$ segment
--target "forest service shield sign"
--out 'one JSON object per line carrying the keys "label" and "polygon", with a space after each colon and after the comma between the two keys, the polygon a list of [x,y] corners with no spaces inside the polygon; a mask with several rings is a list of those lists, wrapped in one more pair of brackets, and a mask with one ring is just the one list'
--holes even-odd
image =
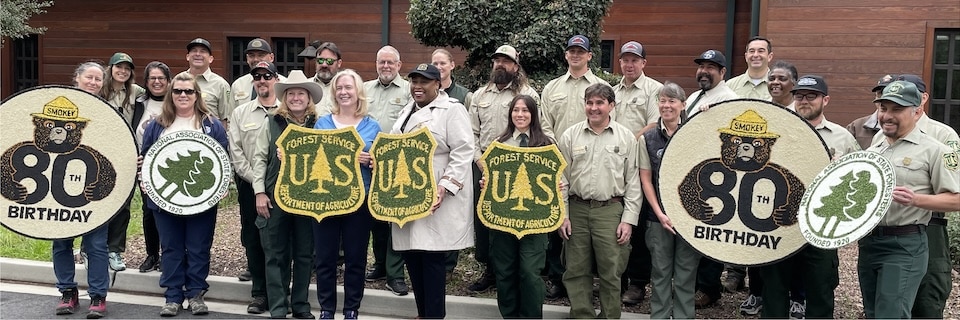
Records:
{"label": "forest service shield sign", "polygon": [[860,151],[844,155],[826,167],[813,181],[806,191],[800,205],[798,217],[803,237],[811,244],[817,247],[827,249],[835,249],[855,241],[869,234],[877,224],[881,221],[892,201],[892,194],[896,181],[895,173],[890,162],[878,153],[870,151]]}
{"label": "forest service shield sign", "polygon": [[774,104],[758,100],[734,100],[721,103],[689,119],[669,141],[662,158],[659,192],[664,212],[673,222],[678,234],[699,252],[715,260],[731,264],[751,266],[769,264],[790,256],[806,244],[800,233],[796,215],[807,184],[829,163],[828,150],[814,129],[798,115]]}
{"label": "forest service shield sign", "polygon": [[104,100],[76,88],[57,86],[43,86],[22,91],[4,101],[0,107],[0,187],[0,211],[0,223],[15,232],[29,237],[41,239],[61,239],[77,237],[106,224],[128,200],[135,186],[138,151],[132,133],[118,112]]}
{"label": "forest service shield sign", "polygon": [[281,168],[274,192],[278,206],[286,212],[313,217],[318,221],[330,216],[341,215],[355,212],[360,208],[366,195],[360,169],[359,157],[364,145],[362,138],[353,127],[330,130],[319,130],[290,125],[278,138],[276,144],[282,155]]}
{"label": "forest service shield sign", "polygon": [[192,215],[201,213],[217,205],[227,194],[233,174],[228,155],[216,139],[202,132],[190,130],[183,130],[161,136],[144,155],[141,174],[144,195],[148,196],[160,209],[178,215]]}
{"label": "forest service shield sign", "polygon": [[368,203],[372,216],[378,220],[396,223],[402,228],[405,223],[426,217],[431,213],[431,208],[437,197],[437,191],[432,160],[437,144],[428,128],[422,126],[420,129],[404,134],[379,134],[370,150],[376,162]]}
{"label": "forest service shield sign", "polygon": [[513,234],[519,239],[528,234],[546,233],[556,230],[563,222],[565,207],[560,195],[559,183],[561,175],[566,166],[566,162],[555,145],[534,148],[524,147],[515,147],[494,141],[481,158],[486,183],[482,191],[477,212],[481,222],[489,228]]}

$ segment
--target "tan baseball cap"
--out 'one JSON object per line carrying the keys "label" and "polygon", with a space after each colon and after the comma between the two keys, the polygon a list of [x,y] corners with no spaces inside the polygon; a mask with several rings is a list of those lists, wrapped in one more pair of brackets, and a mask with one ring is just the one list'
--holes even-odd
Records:
{"label": "tan baseball cap", "polygon": [[502,55],[509,58],[515,62],[515,63],[519,63],[519,58],[518,51],[513,47],[509,45],[503,45],[498,48],[492,56],[493,59],[499,55]]}

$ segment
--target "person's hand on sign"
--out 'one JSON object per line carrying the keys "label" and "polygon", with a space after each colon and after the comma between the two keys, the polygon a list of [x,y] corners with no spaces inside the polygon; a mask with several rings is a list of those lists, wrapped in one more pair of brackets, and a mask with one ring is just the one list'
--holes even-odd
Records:
{"label": "person's hand on sign", "polygon": [[141,174],[142,168],[143,156],[139,155],[137,159],[137,177],[140,182],[139,185],[141,193],[142,195],[145,191]]}
{"label": "person's hand on sign", "polygon": [[624,222],[620,222],[617,228],[617,244],[622,245],[629,243],[632,232],[633,226],[628,223]]}
{"label": "person's hand on sign", "polygon": [[562,239],[567,240],[569,240],[571,233],[572,235],[572,230],[571,223],[569,219],[570,218],[565,218],[563,222],[558,230],[558,233]]}
{"label": "person's hand on sign", "polygon": [[485,177],[481,177],[481,179],[479,181],[479,185],[481,189],[485,188],[485,181],[486,183]]}
{"label": "person's hand on sign", "polygon": [[369,165],[372,170],[375,170],[376,165],[376,161],[372,154],[369,154],[368,152],[369,160]]}
{"label": "person's hand on sign", "polygon": [[278,160],[283,161],[283,154],[282,149],[278,148],[276,150]]}
{"label": "person's hand on sign", "polygon": [[372,156],[370,153],[363,151],[362,150],[359,156],[359,161],[361,165],[363,165],[368,166],[372,168],[373,166]]}
{"label": "person's hand on sign", "polygon": [[257,214],[265,218],[270,218],[270,214],[269,209],[273,208],[272,204],[269,198],[265,193],[261,192],[256,194],[256,200],[255,198]]}

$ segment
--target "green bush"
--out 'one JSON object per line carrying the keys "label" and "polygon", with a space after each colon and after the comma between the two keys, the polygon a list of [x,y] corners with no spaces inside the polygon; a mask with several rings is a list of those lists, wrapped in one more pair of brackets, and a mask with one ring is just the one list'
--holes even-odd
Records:
{"label": "green bush", "polygon": [[952,266],[960,272],[960,212],[950,212],[945,214],[949,222],[947,228],[947,232],[949,240],[949,247],[952,260]]}

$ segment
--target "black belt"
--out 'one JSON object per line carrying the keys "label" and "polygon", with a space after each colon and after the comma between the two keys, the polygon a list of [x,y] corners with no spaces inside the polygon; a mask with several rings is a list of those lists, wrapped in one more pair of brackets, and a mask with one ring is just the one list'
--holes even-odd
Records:
{"label": "black belt", "polygon": [[932,217],[929,223],[929,224],[934,225],[938,225],[945,226],[948,224],[948,220],[944,218]]}
{"label": "black belt", "polygon": [[614,204],[615,203],[621,203],[623,198],[619,196],[613,197],[608,200],[602,201],[587,199],[585,199],[577,195],[570,194],[569,199],[579,202],[588,204],[592,207],[600,207]]}
{"label": "black belt", "polygon": [[914,225],[897,226],[877,227],[871,232],[871,236],[897,236],[915,234],[925,230],[926,226],[914,224]]}

